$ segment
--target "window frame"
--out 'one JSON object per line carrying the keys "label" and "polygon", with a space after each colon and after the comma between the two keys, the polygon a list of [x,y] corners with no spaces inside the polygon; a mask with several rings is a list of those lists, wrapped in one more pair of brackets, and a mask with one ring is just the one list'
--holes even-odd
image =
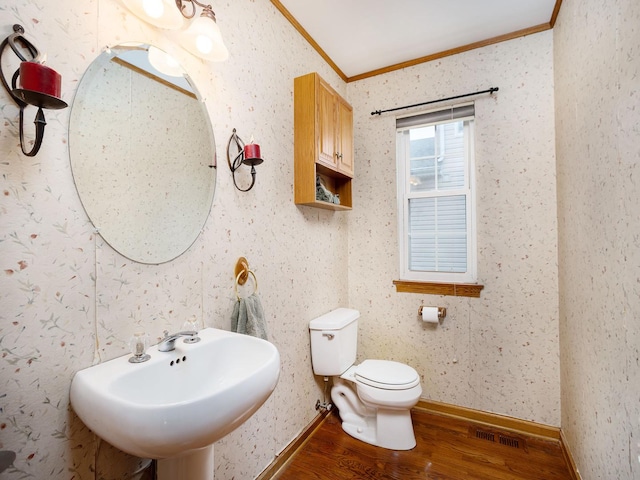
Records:
{"label": "window frame", "polygon": [[[457,117],[428,122],[396,128],[396,168],[399,255],[400,277],[401,281],[449,283],[477,283],[477,235],[475,154],[474,150],[475,140],[475,114]],[[425,198],[453,196],[463,194],[466,198],[467,272],[451,272],[421,271],[409,270],[409,200],[416,198]],[[408,131],[414,128],[440,125],[463,121],[464,140],[465,184],[464,188],[427,192],[411,192],[410,185],[410,157],[407,151],[409,147],[408,136]],[[415,117],[432,113],[443,113],[450,109],[453,113],[453,107],[416,113],[402,118]]]}

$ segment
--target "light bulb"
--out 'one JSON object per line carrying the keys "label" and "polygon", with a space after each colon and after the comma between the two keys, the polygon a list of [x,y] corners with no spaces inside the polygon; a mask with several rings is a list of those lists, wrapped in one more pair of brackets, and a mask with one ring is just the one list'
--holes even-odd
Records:
{"label": "light bulb", "polygon": [[196,38],[196,48],[202,53],[206,55],[210,53],[213,47],[213,43],[211,39],[207,36],[203,35],[198,35]]}
{"label": "light bulb", "polygon": [[211,18],[204,15],[193,20],[188,28],[181,36],[180,44],[187,50],[197,56],[206,60],[213,61],[223,61],[228,58],[229,53],[224,44],[220,30],[215,21]]}
{"label": "light bulb", "polygon": [[178,8],[175,8],[175,4],[174,0],[121,0],[124,5],[137,17],[150,24],[161,28],[172,29],[178,29],[182,27],[184,22],[184,18]]}
{"label": "light bulb", "polygon": [[162,0],[143,0],[143,9],[146,14],[151,18],[156,19],[160,18],[164,13],[164,5]]}

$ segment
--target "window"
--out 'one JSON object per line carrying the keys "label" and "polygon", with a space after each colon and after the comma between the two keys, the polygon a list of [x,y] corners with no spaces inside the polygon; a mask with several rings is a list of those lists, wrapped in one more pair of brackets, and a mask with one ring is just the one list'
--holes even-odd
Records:
{"label": "window", "polygon": [[475,205],[474,196],[473,133],[474,105],[465,105],[397,119],[397,157],[400,267],[401,280],[424,282],[442,282],[459,283],[476,281]]}

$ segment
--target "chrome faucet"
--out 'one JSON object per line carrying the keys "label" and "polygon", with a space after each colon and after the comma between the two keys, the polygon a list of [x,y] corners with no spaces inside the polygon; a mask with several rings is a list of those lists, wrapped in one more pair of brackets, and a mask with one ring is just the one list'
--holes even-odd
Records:
{"label": "chrome faucet", "polygon": [[164,337],[158,344],[158,351],[163,352],[167,352],[175,350],[175,342],[178,338],[183,337],[188,337],[183,341],[186,343],[196,343],[200,341],[197,331],[183,331],[170,335],[166,329],[164,332]]}

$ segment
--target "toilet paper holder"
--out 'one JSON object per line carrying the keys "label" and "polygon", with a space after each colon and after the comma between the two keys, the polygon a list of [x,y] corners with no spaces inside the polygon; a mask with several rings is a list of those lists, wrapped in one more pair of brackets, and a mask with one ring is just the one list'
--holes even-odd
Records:
{"label": "toilet paper holder", "polygon": [[[437,307],[438,309],[438,318],[441,322],[446,316],[446,308],[444,307]],[[418,312],[418,314],[421,318],[424,306],[425,305],[420,305]]]}

